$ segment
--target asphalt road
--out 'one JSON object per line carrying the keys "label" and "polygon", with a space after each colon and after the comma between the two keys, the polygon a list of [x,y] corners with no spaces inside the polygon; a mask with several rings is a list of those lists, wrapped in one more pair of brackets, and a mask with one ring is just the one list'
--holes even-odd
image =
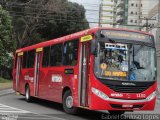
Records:
{"label": "asphalt road", "polygon": [[[25,100],[24,96],[18,96],[14,94],[8,94],[10,95],[0,96],[0,120],[89,120],[114,119],[119,119],[122,117],[114,118],[110,118],[108,117],[108,113],[104,111],[102,112],[95,111],[81,110],[80,111],[79,115],[70,115],[65,113],[62,108],[62,105],[57,103],[52,102],[38,99],[34,99],[34,102],[30,103],[27,103]],[[143,119],[148,120],[145,118],[150,118],[147,116],[141,119],[140,117],[145,114],[146,115],[150,114],[151,117],[158,120],[160,119],[160,102],[158,99],[157,102],[156,107],[154,111],[146,111],[140,112],[142,111],[136,112],[128,112],[125,114],[124,115],[125,119],[136,120]],[[131,115],[135,115],[133,116],[131,118]]]}

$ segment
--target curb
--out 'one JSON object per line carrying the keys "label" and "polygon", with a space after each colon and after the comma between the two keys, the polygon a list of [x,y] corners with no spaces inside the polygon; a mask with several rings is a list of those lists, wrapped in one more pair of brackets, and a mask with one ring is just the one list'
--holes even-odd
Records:
{"label": "curb", "polygon": [[14,93],[15,91],[12,89],[6,89],[4,90],[0,90],[0,96],[3,96]]}

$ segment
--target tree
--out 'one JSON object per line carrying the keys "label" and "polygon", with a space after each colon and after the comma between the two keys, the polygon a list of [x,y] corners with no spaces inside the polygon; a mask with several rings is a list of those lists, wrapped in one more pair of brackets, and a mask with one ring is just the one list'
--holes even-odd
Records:
{"label": "tree", "polygon": [[[50,39],[55,38],[69,34],[83,30],[89,28],[89,25],[85,17],[85,10],[83,6],[76,4],[78,3],[66,2],[63,6],[64,10],[62,10],[56,11],[55,16],[51,17],[53,18],[50,17],[49,21],[46,21],[45,26],[41,31],[43,31],[43,37]],[[60,17],[57,17],[58,16]]]}
{"label": "tree", "polygon": [[5,9],[4,11],[1,5],[0,8],[0,69],[1,77],[3,73],[3,76],[7,76],[5,75],[9,73],[5,71],[9,69],[10,69],[12,65],[13,53],[13,52],[15,48],[15,42],[12,38],[12,33],[11,35],[12,29],[12,21],[11,17],[7,11]]}
{"label": "tree", "polygon": [[69,2],[66,0],[15,0],[13,3],[13,0],[7,0],[6,4],[3,5],[8,9],[13,17],[14,33],[17,43],[18,48],[19,48],[37,43],[42,41],[51,39],[66,35],[75,32],[85,29],[89,27],[89,25],[86,19],[85,18],[85,11],[84,7],[75,3]]}

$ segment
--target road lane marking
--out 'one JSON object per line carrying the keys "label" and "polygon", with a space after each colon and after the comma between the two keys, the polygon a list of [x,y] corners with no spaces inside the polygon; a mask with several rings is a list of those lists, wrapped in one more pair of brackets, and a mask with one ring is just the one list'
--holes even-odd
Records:
{"label": "road lane marking", "polygon": [[[41,119],[48,120],[46,119],[51,120],[49,119],[56,120],[54,119],[59,120],[66,120],[66,119],[58,117],[51,116],[47,115],[43,115],[42,113],[42,115],[37,113],[28,111],[21,109],[12,107],[7,105],[1,104],[0,105],[0,115],[1,113],[4,114],[2,113],[13,114],[11,113],[16,114],[14,113],[21,114],[22,113],[26,115],[26,117],[24,116],[20,116],[17,118],[22,118],[33,119],[33,117],[31,117],[36,115],[38,117],[34,119],[41,120]],[[33,116],[28,116],[27,118],[27,114],[33,114],[31,115]],[[44,117],[46,118],[41,118]]]}
{"label": "road lane marking", "polygon": [[25,119],[30,120],[28,119],[35,120],[59,120],[56,118],[48,118],[36,117],[38,118],[33,117],[21,116],[19,116],[18,119]]}
{"label": "road lane marking", "polygon": [[0,104],[0,113],[31,113],[31,112],[24,110],[16,108],[2,104]]}

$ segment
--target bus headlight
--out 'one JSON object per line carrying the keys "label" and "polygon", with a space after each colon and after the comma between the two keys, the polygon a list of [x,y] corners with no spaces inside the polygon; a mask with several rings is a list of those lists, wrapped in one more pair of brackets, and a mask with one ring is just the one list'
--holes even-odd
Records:
{"label": "bus headlight", "polygon": [[104,100],[108,100],[110,98],[108,96],[101,91],[97,89],[92,87],[92,92],[96,95]]}
{"label": "bus headlight", "polygon": [[156,91],[154,92],[147,97],[146,99],[149,101],[151,101],[156,95]]}

